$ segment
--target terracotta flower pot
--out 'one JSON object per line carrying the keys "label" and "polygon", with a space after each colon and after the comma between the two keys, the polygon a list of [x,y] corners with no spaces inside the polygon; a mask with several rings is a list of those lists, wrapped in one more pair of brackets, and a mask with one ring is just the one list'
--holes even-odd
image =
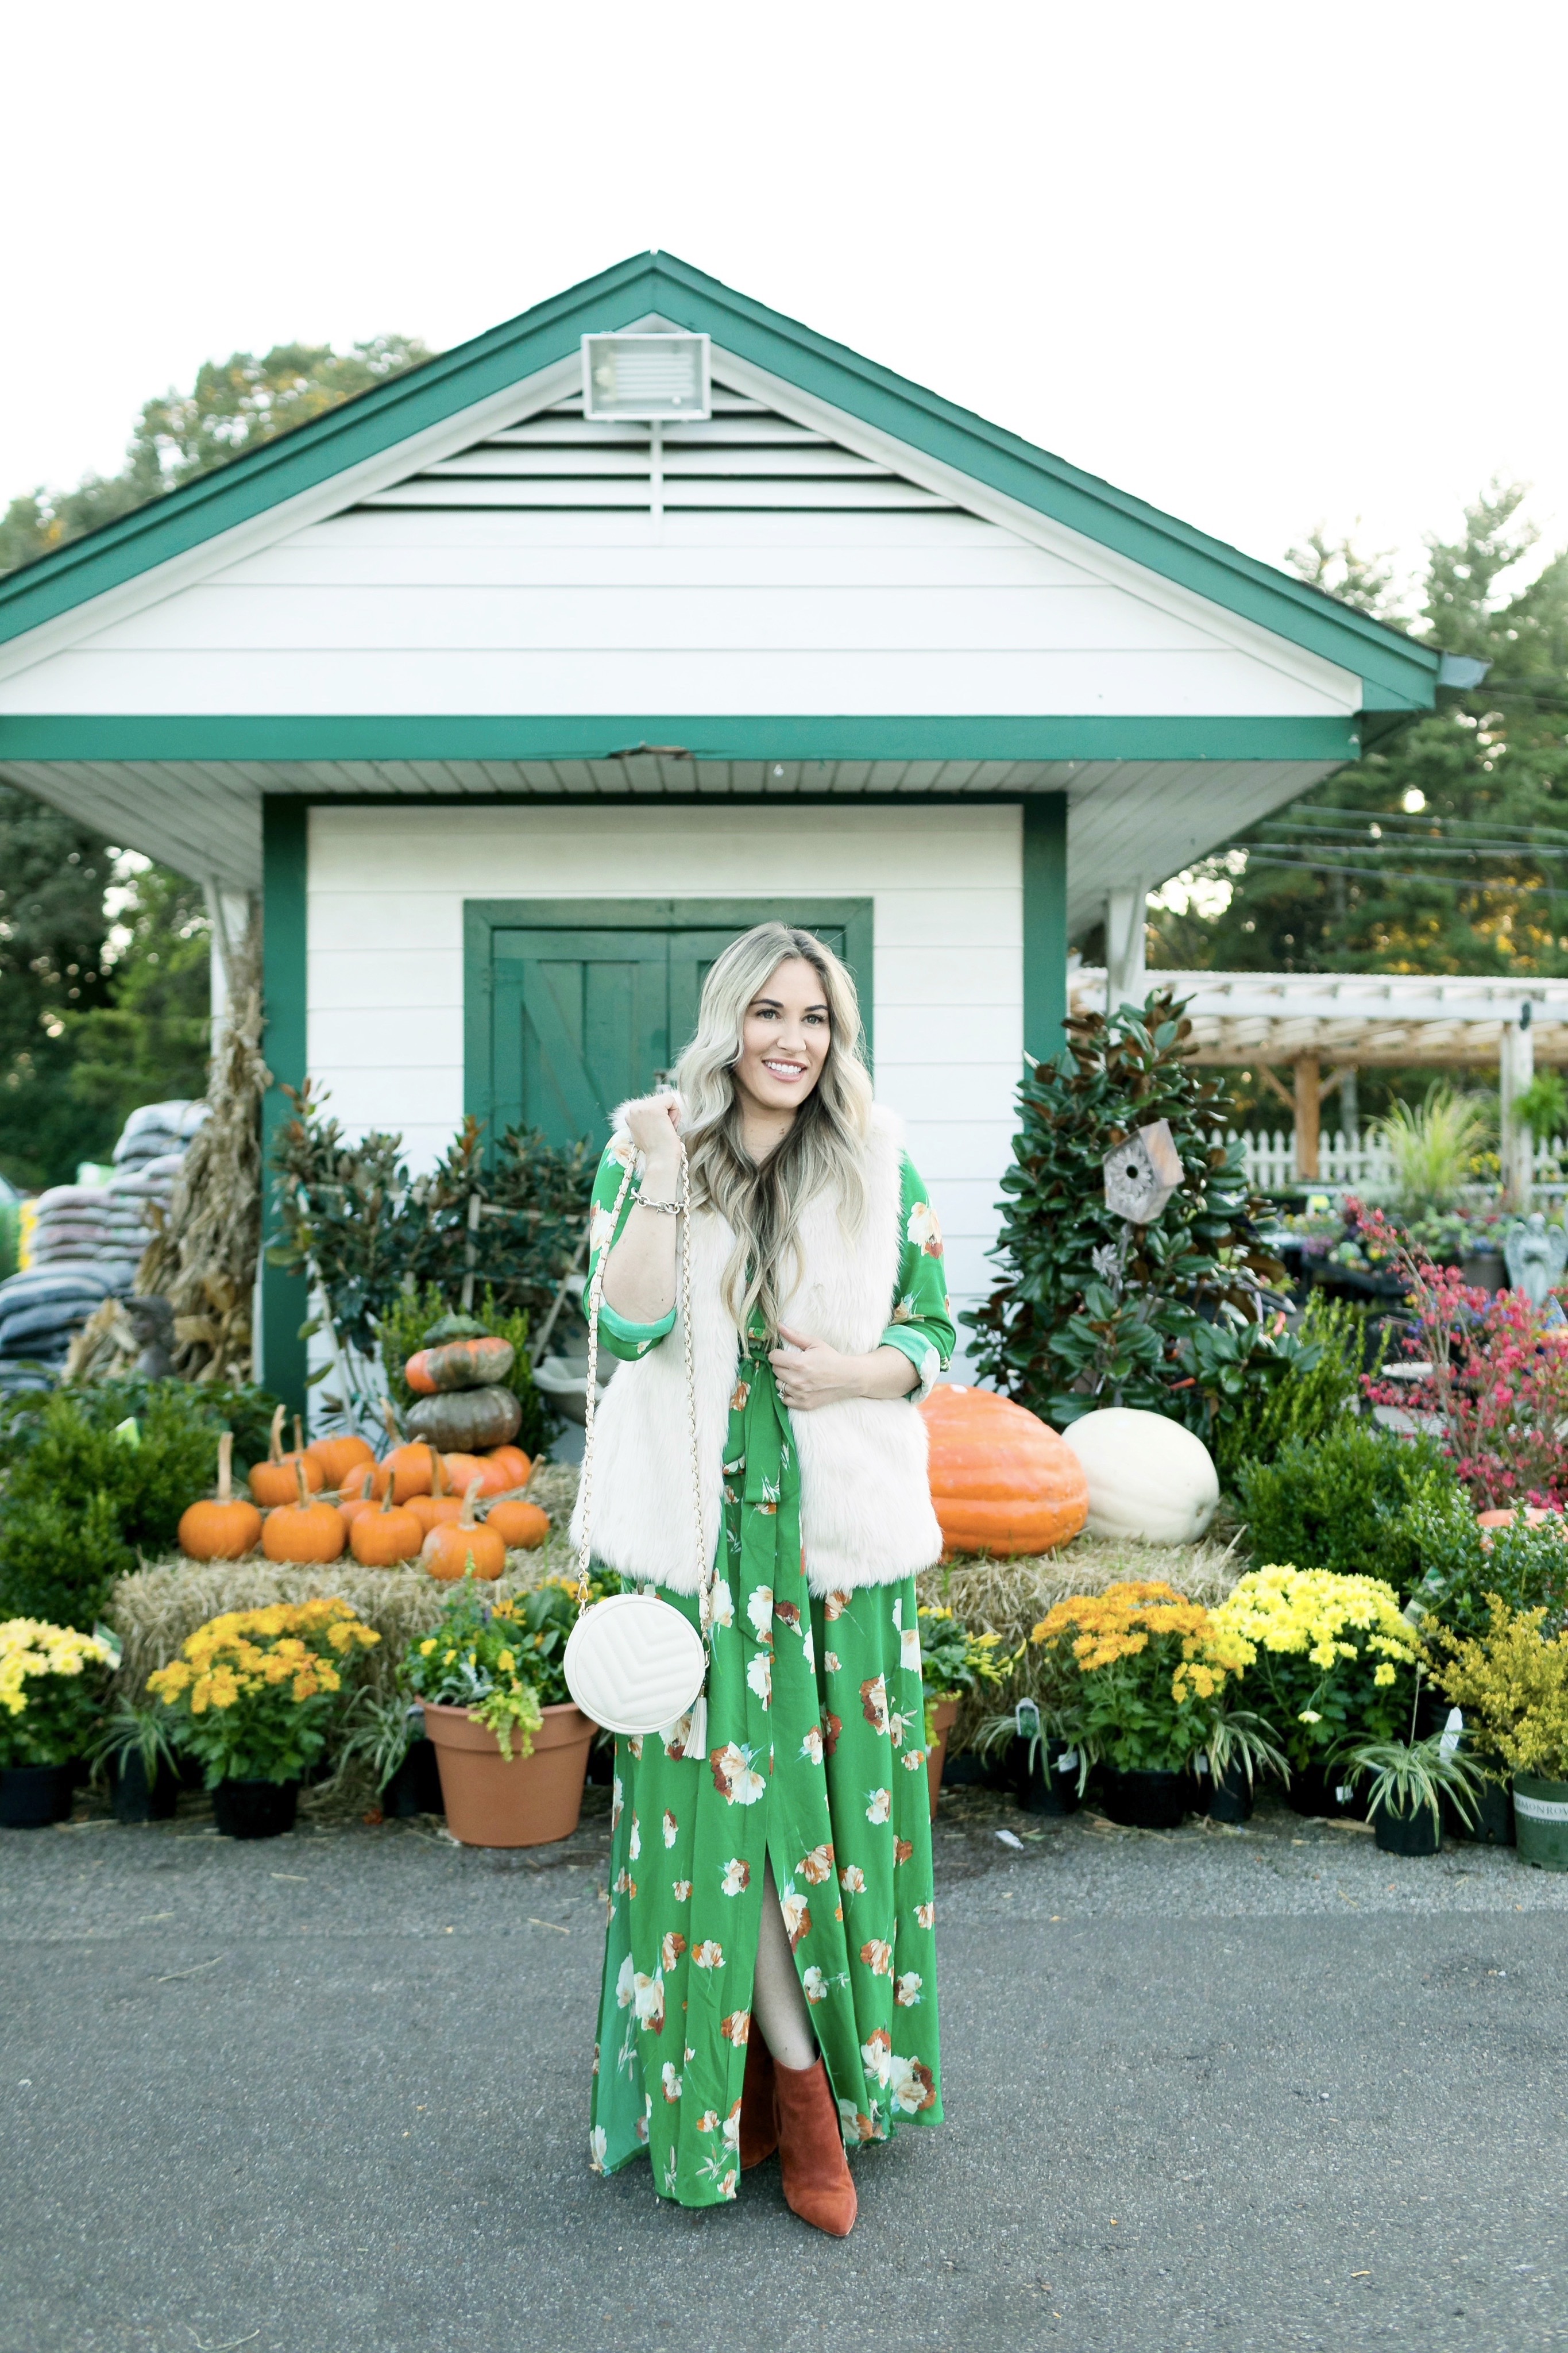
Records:
{"label": "terracotta flower pot", "polygon": [[510,1758],[502,1758],[495,1733],[470,1721],[465,1709],[425,1702],[426,1733],[435,1746],[448,1830],[459,1842],[491,1848],[530,1847],[563,1839],[576,1829],[595,1724],[571,1703],[545,1707],[542,1727],[533,1735],[531,1756],[522,1756],[515,1730]]}
{"label": "terracotta flower pot", "polygon": [[945,1759],[947,1735],[956,1718],[959,1709],[959,1700],[953,1696],[936,1702],[933,1711],[935,1736],[927,1756],[931,1818],[935,1819]]}

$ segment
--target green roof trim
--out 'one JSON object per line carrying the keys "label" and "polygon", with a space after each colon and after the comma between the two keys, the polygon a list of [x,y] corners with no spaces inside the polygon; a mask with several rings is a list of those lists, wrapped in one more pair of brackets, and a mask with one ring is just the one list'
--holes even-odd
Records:
{"label": "green roof trim", "polygon": [[0,644],[323,482],[576,352],[583,332],[612,329],[654,311],[690,331],[707,332],[721,347],[959,471],[1362,678],[1365,710],[1431,709],[1440,653],[1213,538],[738,292],[665,252],[637,256],[39,561],[0,581]]}
{"label": "green roof trim", "polygon": [[1361,730],[1352,717],[1095,715],[616,716],[0,714],[0,761],[235,761],[603,760],[649,748],[679,751],[695,761],[1038,761],[1175,760],[1343,762],[1359,756]]}

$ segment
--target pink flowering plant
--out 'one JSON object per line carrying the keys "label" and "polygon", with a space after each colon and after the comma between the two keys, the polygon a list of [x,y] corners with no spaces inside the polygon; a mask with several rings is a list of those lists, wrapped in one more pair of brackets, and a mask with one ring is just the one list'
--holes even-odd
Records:
{"label": "pink flowering plant", "polygon": [[1363,1215],[1404,1279],[1417,1328],[1405,1352],[1431,1368],[1421,1379],[1392,1382],[1372,1375],[1364,1384],[1369,1400],[1434,1419],[1442,1449],[1479,1508],[1505,1508],[1525,1504],[1560,1509],[1568,1504],[1568,1463],[1559,1433],[1568,1423],[1568,1325],[1555,1325],[1521,1293],[1489,1293],[1466,1284],[1457,1268],[1438,1266],[1411,1244],[1375,1209]]}

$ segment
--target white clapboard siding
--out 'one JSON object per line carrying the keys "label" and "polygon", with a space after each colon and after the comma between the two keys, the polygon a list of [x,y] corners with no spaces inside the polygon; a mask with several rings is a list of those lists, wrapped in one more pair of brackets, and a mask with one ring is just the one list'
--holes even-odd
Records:
{"label": "white clapboard siding", "polygon": [[578,399],[489,432],[350,508],[168,595],[0,683],[0,711],[110,713],[681,714],[1333,716],[1358,707],[1359,681],[1073,534],[1048,533],[1044,545],[905,479],[888,459],[868,456],[721,388],[712,421],[664,428],[658,450],[647,427],[588,424]]}
{"label": "white clapboard siding", "polygon": [[428,1168],[448,1144],[463,1113],[463,901],[472,899],[839,896],[874,901],[874,1021],[879,1098],[902,1116],[913,1157],[931,1188],[949,1243],[948,1276],[955,1305],[970,1304],[989,1288],[1001,1176],[1011,1156],[1022,1026],[1021,825],[1016,807],[814,807],[806,823],[781,825],[776,812],[754,807],[684,808],[659,806],[315,807],[310,814],[308,947],[309,1070],[347,1130],[392,1129],[403,1134],[412,1166]]}

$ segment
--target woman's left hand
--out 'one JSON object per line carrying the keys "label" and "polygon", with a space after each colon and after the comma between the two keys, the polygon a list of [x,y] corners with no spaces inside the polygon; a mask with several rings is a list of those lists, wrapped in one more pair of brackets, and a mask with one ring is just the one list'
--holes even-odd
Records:
{"label": "woman's left hand", "polygon": [[842,1353],[826,1343],[781,1325],[778,1337],[785,1344],[769,1352],[782,1401],[793,1411],[803,1411],[863,1395],[864,1358]]}

